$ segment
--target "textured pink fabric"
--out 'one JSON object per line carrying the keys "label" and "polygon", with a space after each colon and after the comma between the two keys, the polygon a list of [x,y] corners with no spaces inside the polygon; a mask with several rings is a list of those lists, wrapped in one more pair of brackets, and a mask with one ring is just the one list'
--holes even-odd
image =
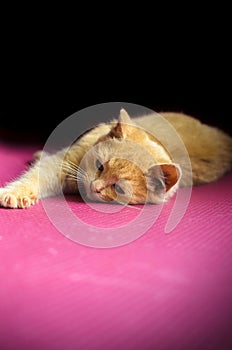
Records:
{"label": "textured pink fabric", "polygon": [[[155,349],[160,350],[181,349],[213,349],[228,350],[232,348],[232,229],[232,174],[228,174],[218,182],[193,189],[190,202],[184,217],[170,234],[164,234],[164,228],[174,201],[167,203],[153,226],[144,234],[133,242],[115,248],[105,249],[93,248],[76,243],[61,234],[49,219],[41,203],[26,210],[0,209],[0,349],[47,349],[51,350],[94,349]],[[9,145],[2,143],[0,147],[0,185],[13,178],[21,172],[37,147],[31,146]],[[82,219],[100,227],[114,227],[137,215],[137,211],[127,207],[119,213],[109,214],[97,212],[86,204],[70,196],[68,204],[74,213],[79,213]],[[49,199],[50,205],[56,207],[57,199]]]}

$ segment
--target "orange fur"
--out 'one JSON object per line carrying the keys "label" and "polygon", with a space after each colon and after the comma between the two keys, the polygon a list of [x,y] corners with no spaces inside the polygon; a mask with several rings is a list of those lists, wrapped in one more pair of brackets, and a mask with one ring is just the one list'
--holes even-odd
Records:
{"label": "orange fur", "polygon": [[37,152],[35,156],[35,160],[31,167],[15,181],[8,184],[0,190],[0,204],[5,207],[14,208],[26,208],[34,204],[41,198],[58,195],[62,193],[76,193],[83,187],[88,199],[92,200],[135,204],[149,202],[158,204],[168,200],[180,186],[187,186],[203,184],[217,180],[231,169],[232,159],[232,138],[221,130],[204,124],[191,116],[180,113],[166,112],[159,115],[155,113],[135,118],[131,118],[123,108],[118,119],[108,123],[100,124],[90,131],[69,147],[51,155]]}

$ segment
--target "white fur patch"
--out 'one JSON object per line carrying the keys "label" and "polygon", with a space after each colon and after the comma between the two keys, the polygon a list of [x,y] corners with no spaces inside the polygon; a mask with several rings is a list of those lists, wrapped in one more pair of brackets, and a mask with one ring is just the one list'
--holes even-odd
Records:
{"label": "white fur patch", "polygon": [[169,162],[171,160],[169,156],[164,148],[164,147],[157,143],[153,141],[147,136],[147,141],[148,145],[154,149],[157,153],[158,154],[163,158]]}

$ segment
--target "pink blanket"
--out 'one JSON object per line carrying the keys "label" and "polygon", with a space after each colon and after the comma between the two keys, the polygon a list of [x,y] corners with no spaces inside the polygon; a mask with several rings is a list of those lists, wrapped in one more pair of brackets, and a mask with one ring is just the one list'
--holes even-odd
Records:
{"label": "pink blanket", "polygon": [[[147,211],[140,206],[135,208],[101,204],[90,206],[74,196],[67,197],[67,203],[61,198],[48,199],[28,209],[20,210],[0,208],[0,349],[66,350],[125,349],[189,350],[194,349],[228,350],[232,347],[232,188],[232,173],[215,183],[193,188],[188,206],[176,226],[167,234],[165,228],[176,198],[163,206],[150,206]],[[38,146],[2,143],[0,145],[0,186],[12,179],[22,171]],[[185,188],[179,191],[185,196]],[[72,223],[77,216],[76,226]],[[151,222],[152,210],[155,216]],[[142,218],[137,220],[142,211]]]}

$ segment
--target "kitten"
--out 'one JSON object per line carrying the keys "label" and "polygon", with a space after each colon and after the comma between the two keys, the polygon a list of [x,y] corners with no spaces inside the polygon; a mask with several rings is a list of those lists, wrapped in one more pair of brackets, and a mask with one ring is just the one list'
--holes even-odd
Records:
{"label": "kitten", "polygon": [[19,178],[0,189],[0,206],[11,208],[26,208],[38,202],[38,200],[47,197],[56,196],[62,193],[85,193],[88,200],[136,204],[151,203],[158,204],[169,200],[180,187],[209,183],[218,179],[231,169],[232,161],[232,138],[221,130],[202,123],[194,117],[179,113],[165,112],[160,115],[153,113],[139,117],[131,118],[125,110],[121,109],[118,119],[108,123],[101,123],[86,133],[70,146],[62,149],[53,154],[46,154],[42,151],[35,154],[33,163]]}

